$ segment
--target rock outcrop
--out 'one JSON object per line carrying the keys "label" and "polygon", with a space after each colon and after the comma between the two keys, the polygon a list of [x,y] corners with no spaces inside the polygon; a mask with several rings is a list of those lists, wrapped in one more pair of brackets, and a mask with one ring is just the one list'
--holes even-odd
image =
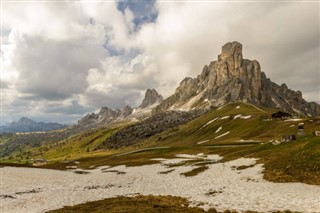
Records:
{"label": "rock outcrop", "polygon": [[320,105],[313,102],[309,103],[303,99],[300,91],[294,91],[290,89],[284,84],[280,86],[268,79],[263,71],[261,72],[260,64],[255,60],[243,59],[242,52],[242,45],[238,42],[231,42],[226,44],[222,47],[222,51],[217,60],[212,62],[208,65],[204,66],[202,73],[195,78],[185,78],[180,84],[173,95],[162,101],[160,105],[153,109],[153,113],[157,113],[165,111],[178,109],[187,110],[200,108],[206,106],[218,106],[230,102],[238,101],[251,103],[257,105],[278,109],[289,112],[293,112],[313,116],[320,115]]}
{"label": "rock outcrop", "polygon": [[159,94],[158,93],[155,89],[147,89],[146,93],[141,105],[140,104],[140,108],[145,108],[149,106],[153,106],[152,105],[161,103],[163,101],[163,97]]}

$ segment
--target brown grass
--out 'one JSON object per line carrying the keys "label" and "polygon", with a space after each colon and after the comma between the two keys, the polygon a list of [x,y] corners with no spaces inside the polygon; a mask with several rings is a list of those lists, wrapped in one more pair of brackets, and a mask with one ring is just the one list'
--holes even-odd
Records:
{"label": "brown grass", "polygon": [[[212,208],[205,212],[202,208],[196,207],[189,207],[190,202],[185,198],[173,196],[156,196],[150,195],[146,196],[138,195],[133,197],[127,197],[121,196],[114,198],[109,198],[102,200],[90,202],[85,203],[74,206],[66,206],[60,209],[49,211],[47,213],[108,213],[161,213],[205,213],[203,212],[212,213],[218,213],[218,211]],[[237,213],[236,211],[232,210],[226,210],[222,213]],[[274,213],[293,213],[290,211],[286,211],[282,212],[278,211]],[[258,212],[252,211],[246,211],[246,213],[256,213]]]}
{"label": "brown grass", "polygon": [[209,168],[208,166],[200,166],[202,167],[198,167],[194,169],[193,169],[190,171],[183,173],[180,174],[183,175],[187,177],[190,177],[195,176],[202,172],[203,172]]}
{"label": "brown grass", "polygon": [[[72,206],[67,206],[61,209],[50,211],[46,213],[80,213],[84,212],[97,213],[106,213],[104,212],[113,213],[141,213],[139,212],[154,213],[166,212],[177,213],[197,213],[206,212],[202,209],[197,207],[188,207],[189,203],[187,199],[179,197],[169,196],[151,196],[153,195],[143,196],[139,195],[134,197],[124,197],[122,196],[114,198],[110,198],[98,201],[90,202],[83,204],[78,205],[71,207]],[[207,212],[212,213],[218,212],[212,209]]]}

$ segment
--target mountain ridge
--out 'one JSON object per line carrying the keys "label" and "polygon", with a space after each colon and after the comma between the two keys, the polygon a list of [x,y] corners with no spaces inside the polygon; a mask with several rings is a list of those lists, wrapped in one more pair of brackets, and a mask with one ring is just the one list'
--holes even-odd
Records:
{"label": "mountain ridge", "polygon": [[2,132],[26,132],[45,131],[49,131],[61,129],[67,127],[67,125],[65,125],[53,122],[46,123],[41,121],[40,122],[36,122],[26,117],[22,117],[17,121],[18,122],[14,121],[10,123],[6,126],[2,126],[1,129]]}
{"label": "mountain ridge", "polygon": [[140,104],[139,108],[145,108],[152,105],[157,103],[161,103],[163,100],[163,99],[162,95],[158,94],[158,92],[154,89],[147,89],[146,93],[141,105]]}
{"label": "mountain ridge", "polygon": [[133,108],[128,105],[121,109],[112,109],[108,107],[104,106],[100,109],[99,113],[95,114],[96,113],[89,113],[78,121],[78,125],[83,125],[81,126],[89,125],[110,124],[118,121],[122,121],[126,119],[131,120],[140,120],[147,117],[151,114],[151,110],[160,103],[163,99],[162,95],[161,95],[154,89],[146,89],[145,96],[141,104],[138,108]]}
{"label": "mountain ridge", "polygon": [[203,107],[214,106],[220,106],[229,102],[239,101],[280,110],[311,116],[315,116],[320,115],[320,105],[314,102],[308,102],[303,99],[301,91],[294,91],[288,88],[285,84],[279,85],[271,81],[261,69],[259,62],[256,60],[243,59],[242,50],[242,44],[238,42],[234,41],[224,45],[221,52],[216,61],[212,61],[209,65],[204,66],[201,74],[194,78],[187,77],[183,79],[173,94],[163,101],[153,109],[153,114],[169,110],[189,110]]}

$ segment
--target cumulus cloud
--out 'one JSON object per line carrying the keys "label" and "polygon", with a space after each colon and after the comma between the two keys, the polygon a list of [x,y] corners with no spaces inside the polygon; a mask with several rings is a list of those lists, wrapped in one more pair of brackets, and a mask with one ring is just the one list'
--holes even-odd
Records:
{"label": "cumulus cloud", "polygon": [[50,106],[46,105],[46,106],[45,110],[42,110],[46,113],[53,113],[71,115],[80,115],[89,111],[90,110],[95,110],[94,108],[82,106],[77,100],[74,100],[70,102],[72,103],[67,103],[64,105],[63,105],[60,103],[50,104]]}
{"label": "cumulus cloud", "polygon": [[14,69],[19,71],[19,80],[17,88],[20,92],[31,95],[31,98],[52,100],[68,98],[75,94],[78,94],[83,92],[87,86],[86,79],[88,69],[99,65],[100,61],[104,57],[106,56],[105,51],[101,46],[94,44],[97,42],[89,42],[86,38],[58,41],[37,36],[30,37],[25,35],[16,45],[18,46],[14,51],[14,57],[12,61]]}
{"label": "cumulus cloud", "polygon": [[146,88],[152,88],[158,85],[158,77],[159,73],[156,66],[155,67],[153,58],[139,53],[135,58],[126,62],[122,61],[120,56],[110,57],[103,61],[100,69],[90,69],[88,75],[87,81],[89,86],[84,94],[87,98],[87,104],[92,103],[98,106],[107,106],[120,108],[129,105],[138,106],[143,99],[141,91],[145,91]]}
{"label": "cumulus cloud", "polygon": [[285,83],[294,90],[301,90],[308,101],[319,101],[320,84],[319,43],[319,4],[315,2],[197,2],[161,2],[151,1],[147,3],[124,1],[92,2],[84,1],[66,2],[3,3],[3,30],[1,52],[3,60],[3,70],[1,81],[6,92],[3,99],[3,108],[6,112],[5,120],[12,119],[23,114],[47,120],[53,118],[67,122],[77,120],[84,114],[102,106],[121,108],[126,105],[139,106],[146,88],[155,88],[166,97],[172,94],[182,79],[187,76],[194,77],[200,73],[204,65],[216,59],[221,50],[221,46],[227,42],[236,40],[243,44],[243,53],[245,58],[258,60],[264,72],[274,81],[280,84]]}

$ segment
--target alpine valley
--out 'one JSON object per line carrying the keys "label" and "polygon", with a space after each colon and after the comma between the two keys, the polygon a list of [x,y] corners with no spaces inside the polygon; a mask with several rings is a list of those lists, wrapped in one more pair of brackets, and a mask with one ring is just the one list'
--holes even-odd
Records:
{"label": "alpine valley", "polygon": [[[310,212],[320,212],[320,104],[313,102],[307,102],[300,91],[294,91],[285,84],[279,85],[273,82],[262,69],[258,61],[243,58],[242,45],[235,41],[222,46],[221,54],[216,59],[205,66],[196,78],[185,77],[172,95],[164,99],[155,89],[147,89],[144,99],[139,107],[124,106],[120,109],[112,109],[104,105],[98,113],[89,113],[72,126],[62,126],[43,132],[35,130],[2,134],[0,143],[3,172],[15,174],[12,168],[19,167],[19,172],[33,171],[26,174],[38,184],[25,185],[17,192],[8,189],[1,197],[5,202],[4,212],[33,212],[45,212],[51,210],[55,212],[91,212],[93,207],[98,212],[128,212],[135,205],[141,205],[136,212],[149,212],[146,202],[170,212],[221,212],[229,210],[240,212],[250,211],[259,212],[283,212],[287,211]],[[33,199],[39,199],[38,204],[23,205]],[[58,182],[50,182],[50,175],[57,176]],[[14,180],[7,179],[7,184],[13,184]],[[117,203],[118,209],[109,207]],[[50,203],[52,197],[58,202]],[[121,210],[119,202],[124,206]],[[55,190],[50,190],[48,184]],[[118,200],[111,200],[118,196]]]}

